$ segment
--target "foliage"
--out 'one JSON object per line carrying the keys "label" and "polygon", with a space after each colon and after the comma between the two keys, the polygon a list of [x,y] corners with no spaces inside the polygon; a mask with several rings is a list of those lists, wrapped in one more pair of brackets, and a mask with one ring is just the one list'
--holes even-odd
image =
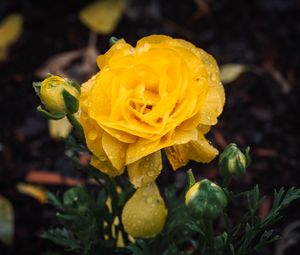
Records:
{"label": "foliage", "polygon": [[14,212],[13,207],[10,201],[6,198],[1,195],[0,196],[0,241],[10,246],[13,242],[14,228]]}
{"label": "foliage", "polygon": [[[165,198],[168,211],[168,217],[163,231],[155,237],[150,239],[137,239],[129,244],[129,238],[123,230],[121,224],[115,225],[115,217],[119,217],[122,208],[132,192],[132,187],[118,194],[114,182],[95,169],[89,167],[89,172],[96,176],[101,177],[101,181],[108,182],[103,186],[109,189],[102,188],[94,197],[86,188],[76,187],[69,190],[64,194],[62,201],[50,192],[47,197],[60,212],[56,215],[64,227],[51,229],[42,236],[71,251],[81,254],[98,254],[102,252],[106,254],[114,254],[153,255],[157,254],[168,255],[209,254],[206,242],[207,232],[204,221],[193,218],[184,202],[185,190],[178,195],[178,191],[172,186],[165,189]],[[227,190],[230,203],[247,201],[247,208],[238,223],[233,224],[230,217],[226,212],[221,216],[226,224],[226,228],[217,231],[214,235],[214,242],[213,255],[251,255],[264,246],[280,238],[272,231],[272,226],[282,218],[282,212],[291,202],[300,197],[300,189],[291,188],[287,190],[283,188],[274,191],[274,200],[272,208],[267,216],[262,220],[258,215],[258,210],[264,200],[257,185],[249,191],[236,194]],[[122,231],[122,237],[127,245],[125,248],[117,247],[118,237],[115,233]],[[112,209],[108,207],[107,200],[112,193]]]}

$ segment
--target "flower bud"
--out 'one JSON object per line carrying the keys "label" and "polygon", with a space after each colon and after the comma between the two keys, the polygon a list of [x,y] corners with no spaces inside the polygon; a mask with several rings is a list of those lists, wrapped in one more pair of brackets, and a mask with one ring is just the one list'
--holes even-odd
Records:
{"label": "flower bud", "polygon": [[78,109],[78,102],[77,98],[79,97],[80,91],[76,84],[61,77],[55,75],[51,75],[40,83],[39,94],[41,100],[47,110],[52,114],[58,116],[63,116],[67,114],[67,112],[75,113]]}
{"label": "flower bud", "polygon": [[203,219],[208,219],[212,220],[221,215],[227,204],[227,198],[224,192],[219,186],[212,182],[207,179],[205,179],[196,183],[190,188],[186,194],[185,198],[185,202],[191,214],[194,218]]}
{"label": "flower bud", "polygon": [[155,183],[152,183],[144,187],[139,188],[127,202],[124,207],[122,214],[122,221],[126,232],[135,238],[151,238],[155,236],[161,232],[164,226],[166,219],[167,214],[167,210],[164,202]]}
{"label": "flower bud", "polygon": [[248,166],[250,162],[249,151],[249,146],[246,150],[246,153],[244,154],[240,151],[236,144],[232,143],[230,143],[221,154],[219,158],[219,161],[220,171],[223,176],[228,176],[235,175],[240,176],[245,175],[246,171],[246,169]]}

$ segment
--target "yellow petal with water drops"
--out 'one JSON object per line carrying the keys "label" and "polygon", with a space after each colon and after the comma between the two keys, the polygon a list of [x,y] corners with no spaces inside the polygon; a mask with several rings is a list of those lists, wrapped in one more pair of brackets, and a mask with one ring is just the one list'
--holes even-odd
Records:
{"label": "yellow petal with water drops", "polygon": [[0,24],[0,48],[5,48],[7,47],[18,39],[22,32],[23,18],[23,16],[19,14],[11,14],[3,20]]}
{"label": "yellow petal with water drops", "polygon": [[112,136],[105,132],[104,131],[102,138],[102,143],[103,149],[105,152],[108,158],[114,167],[119,170],[124,168],[125,164],[125,153],[127,148],[127,144],[121,142]]}
{"label": "yellow petal with water drops", "polygon": [[210,131],[211,127],[210,125],[203,125],[201,124],[197,127],[198,131],[199,131],[204,135],[208,133]]}
{"label": "yellow petal with water drops", "polygon": [[127,233],[135,238],[152,238],[161,232],[164,226],[166,220],[167,214],[167,210],[164,202],[155,183],[154,182],[146,186],[138,189],[133,195],[127,202],[124,207],[122,214],[122,222]]}
{"label": "yellow petal with water drops", "polygon": [[25,194],[34,198],[40,202],[42,204],[48,203],[47,202],[47,197],[46,190],[43,188],[29,184],[20,183],[17,185],[17,189],[20,193]]}
{"label": "yellow petal with water drops", "polygon": [[176,170],[181,167],[186,165],[187,164],[189,160],[187,150],[187,146],[183,145],[176,145],[169,147],[165,148],[165,151],[168,159],[171,165],[173,170]]}
{"label": "yellow petal with water drops", "polygon": [[198,140],[192,141],[187,144],[182,146],[187,146],[187,155],[190,160],[192,160],[203,163],[207,163],[214,159],[218,154],[218,150],[211,145],[201,133],[199,133]]}
{"label": "yellow petal with water drops", "polygon": [[92,30],[101,34],[111,34],[118,24],[123,12],[124,6],[124,0],[100,0],[102,1],[97,1],[90,4],[80,11],[79,17],[82,23],[83,23]]}
{"label": "yellow petal with water drops", "polygon": [[63,118],[59,120],[49,120],[48,122],[49,132],[51,137],[55,139],[64,138],[66,138],[70,133],[72,129],[72,125],[71,125],[66,117]]}
{"label": "yellow petal with water drops", "polygon": [[102,172],[110,176],[110,177],[114,177],[120,175],[124,172],[124,168],[119,170],[112,166],[111,162],[106,158],[100,158],[102,159],[95,157],[97,156],[92,156],[90,163],[90,165],[98,169]]}
{"label": "yellow petal with water drops", "polygon": [[130,181],[134,186],[136,188],[142,187],[154,182],[154,181],[160,173],[162,169],[162,159],[160,150],[159,150],[133,163],[128,165],[127,167],[128,171],[128,174]]}
{"label": "yellow petal with water drops", "polygon": [[209,87],[208,91],[202,105],[201,110],[202,114],[200,120],[200,124],[211,126],[212,125],[216,125],[218,116],[221,114],[225,101],[225,95],[223,86],[219,83]]}

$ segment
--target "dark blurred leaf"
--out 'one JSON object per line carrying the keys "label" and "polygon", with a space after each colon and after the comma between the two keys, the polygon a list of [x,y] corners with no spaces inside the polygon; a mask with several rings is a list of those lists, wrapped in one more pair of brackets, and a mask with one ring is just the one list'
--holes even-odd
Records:
{"label": "dark blurred leaf", "polygon": [[14,226],[14,211],[12,205],[10,201],[4,197],[0,195],[0,241],[1,241],[8,245],[12,245],[13,244]]}

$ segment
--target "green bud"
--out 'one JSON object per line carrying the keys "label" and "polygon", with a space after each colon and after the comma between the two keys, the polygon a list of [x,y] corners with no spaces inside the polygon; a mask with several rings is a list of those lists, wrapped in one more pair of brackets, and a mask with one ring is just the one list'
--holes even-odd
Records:
{"label": "green bud", "polygon": [[222,188],[217,185],[209,180],[205,179],[196,183],[190,188],[186,194],[185,198],[185,202],[192,216],[199,219],[203,219],[212,220],[221,215],[225,208],[227,204],[227,199],[226,195],[222,189]]}
{"label": "green bud", "polygon": [[64,117],[68,113],[74,114],[73,113],[77,112],[78,108],[78,98],[80,94],[80,89],[79,85],[74,82],[68,80],[58,76],[51,75],[41,82],[36,82],[32,84],[37,94],[40,98],[45,108],[39,107],[38,110],[39,112],[48,118],[53,119],[59,119]]}
{"label": "green bud", "polygon": [[112,37],[114,36],[110,37],[109,42],[110,47],[114,45],[119,39],[116,37]]}
{"label": "green bud", "polygon": [[250,163],[250,159],[249,152],[250,148],[248,147],[245,152],[245,154],[242,153],[239,149],[236,144],[232,143],[230,143],[221,154],[219,158],[219,165],[221,174],[226,177],[234,175],[238,176],[242,176],[246,174],[246,169]]}

